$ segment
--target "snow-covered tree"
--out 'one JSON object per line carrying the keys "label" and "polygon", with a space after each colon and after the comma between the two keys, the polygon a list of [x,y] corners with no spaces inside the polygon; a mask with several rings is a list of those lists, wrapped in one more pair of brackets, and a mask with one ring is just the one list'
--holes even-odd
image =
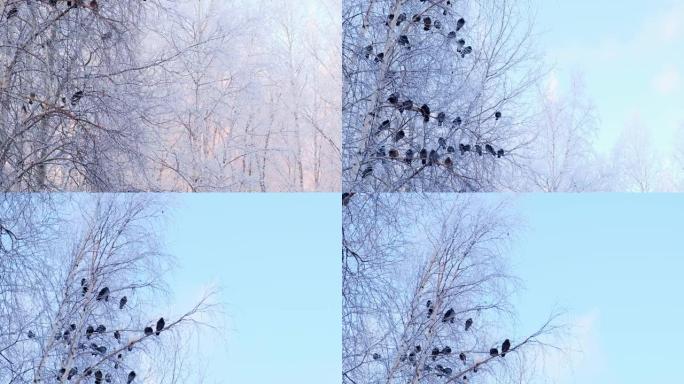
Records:
{"label": "snow-covered tree", "polygon": [[400,0],[350,0],[343,3],[343,189],[350,191],[486,191],[504,188],[500,173],[523,166],[515,158],[528,143],[529,137],[523,123],[526,114],[522,94],[538,77],[531,41],[531,25],[525,8],[514,2],[502,0],[467,1],[429,0],[425,1]]}
{"label": "snow-covered tree", "polygon": [[160,206],[148,196],[52,197],[21,195],[5,195],[1,205],[2,261],[0,265],[0,380],[11,383],[81,383],[93,381],[97,383],[176,383],[178,378],[192,378],[193,361],[189,359],[179,361],[178,357],[186,357],[193,331],[212,307],[207,295],[185,311],[161,313],[165,300],[163,276],[168,267],[167,257],[160,251],[157,230]]}
{"label": "snow-covered tree", "polygon": [[178,0],[142,1],[126,0],[98,1],[9,0],[1,4],[0,47],[0,187],[4,190],[57,190],[102,191],[166,190],[179,191],[270,191],[339,190],[340,121],[334,117],[340,111],[338,28],[328,28],[339,16],[338,1],[303,2]]}
{"label": "snow-covered tree", "polygon": [[342,256],[343,282],[343,383],[441,383],[490,382],[524,382],[526,369],[534,369],[533,355],[544,348],[546,338],[557,330],[552,316],[537,329],[526,335],[518,335],[509,324],[514,311],[508,300],[517,280],[507,274],[505,254],[514,226],[502,204],[434,194],[354,194],[343,206],[343,233]]}
{"label": "snow-covered tree", "polygon": [[[539,110],[532,123],[535,139],[527,150],[530,166],[525,168],[525,176],[515,175],[511,178],[519,178],[520,185],[515,189],[523,191],[563,192],[583,192],[608,189],[607,178],[602,172],[601,159],[594,146],[598,125],[598,117],[592,102],[587,96],[581,78],[574,76],[568,91],[564,93],[560,88],[558,80],[552,75],[546,87],[538,92]],[[510,180],[513,185],[515,180]]]}

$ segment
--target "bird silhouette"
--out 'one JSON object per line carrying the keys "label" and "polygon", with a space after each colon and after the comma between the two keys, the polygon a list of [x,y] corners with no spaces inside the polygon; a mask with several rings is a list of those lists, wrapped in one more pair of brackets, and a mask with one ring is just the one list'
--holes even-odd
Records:
{"label": "bird silhouette", "polygon": [[499,149],[497,152],[497,158],[500,158],[504,156],[504,151],[503,149]]}
{"label": "bird silhouette", "polygon": [[466,357],[465,353],[461,352],[459,355],[459,359],[465,364],[466,364]]}
{"label": "bird silhouette", "polygon": [[423,19],[424,27],[423,29],[426,31],[429,31],[431,27],[432,21],[430,17],[426,17]]}
{"label": "bird silhouette", "polygon": [[498,355],[498,351],[497,348],[491,348],[490,351],[490,356],[492,356],[493,357]]}
{"label": "bird silhouette", "polygon": [[443,322],[449,322],[453,323],[455,318],[455,311],[451,308],[444,314],[443,318]]}
{"label": "bird silhouette", "polygon": [[145,327],[144,330],[144,334],[147,336],[149,336],[153,334],[154,333],[152,327]]}
{"label": "bird silhouette", "polygon": [[127,380],[127,384],[131,384],[135,378],[136,377],[136,373],[133,371],[131,371],[128,375]]}
{"label": "bird silhouette", "polygon": [[473,320],[472,318],[468,318],[465,323],[465,331],[468,331],[471,327],[473,324]]}
{"label": "bird silhouette", "polygon": [[459,18],[457,21],[456,30],[458,31],[464,27],[465,23],[465,22],[464,18]]}
{"label": "bird silhouette", "polygon": [[99,301],[103,300],[108,301],[110,292],[108,287],[103,287],[99,292],[96,298],[97,301]]}
{"label": "bird silhouette", "polygon": [[411,164],[413,160],[414,156],[414,152],[412,149],[408,149],[405,154],[405,161],[407,164]]}
{"label": "bird silhouette", "polygon": [[127,298],[128,297],[124,296],[120,299],[119,305],[119,309],[123,309],[127,302]]}
{"label": "bird silhouette", "polygon": [[159,319],[156,324],[156,335],[159,336],[160,332],[164,329],[165,323],[165,321],[163,317]]}
{"label": "bird silhouette", "polygon": [[433,361],[435,361],[438,356],[439,356],[440,352],[439,348],[435,347],[434,347],[431,352],[431,356]]}
{"label": "bird silhouette", "polygon": [[430,116],[430,109],[428,105],[426,104],[425,104],[421,106],[420,110],[421,114],[423,117],[424,122],[429,122]]}
{"label": "bird silhouette", "polygon": [[507,339],[502,343],[501,356],[502,357],[506,356],[505,355],[510,349],[511,344],[509,339]]}
{"label": "bird silhouette", "polygon": [[395,143],[401,140],[405,137],[405,132],[402,130],[400,130],[396,132],[393,139]]}

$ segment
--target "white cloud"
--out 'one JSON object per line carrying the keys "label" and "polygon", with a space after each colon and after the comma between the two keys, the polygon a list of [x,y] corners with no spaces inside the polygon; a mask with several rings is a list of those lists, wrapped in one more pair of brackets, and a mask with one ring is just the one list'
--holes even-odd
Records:
{"label": "white cloud", "polygon": [[663,95],[669,95],[678,91],[681,87],[682,77],[680,73],[676,67],[672,66],[667,66],[669,67],[664,68],[657,74],[653,78],[651,83],[654,90]]}

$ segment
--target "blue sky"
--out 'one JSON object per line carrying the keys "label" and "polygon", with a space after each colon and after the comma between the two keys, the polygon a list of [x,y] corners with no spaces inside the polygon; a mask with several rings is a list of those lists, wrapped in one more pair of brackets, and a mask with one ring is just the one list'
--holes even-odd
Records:
{"label": "blue sky", "polygon": [[524,219],[524,229],[511,255],[515,275],[521,278],[525,287],[516,299],[521,328],[531,329],[545,319],[553,308],[566,311],[568,324],[572,325],[576,338],[573,343],[582,345],[582,352],[573,347],[571,353],[575,371],[562,372],[555,383],[615,383],[626,384],[650,382],[668,383],[678,381],[681,374],[681,348],[684,343],[684,308],[682,304],[684,263],[684,224],[682,217],[684,198],[681,194],[525,194],[516,198],[519,211]]}
{"label": "blue sky", "polygon": [[220,287],[227,325],[225,332],[226,345],[213,345],[216,355],[208,362],[210,383],[333,383],[339,381],[341,369],[341,282],[340,273],[341,215],[339,194],[186,194],[174,195],[166,236],[168,251],[179,259],[177,267],[171,278],[175,298],[182,304],[197,297],[207,285],[216,284]]}
{"label": "blue sky", "polygon": [[684,3],[678,0],[655,0],[651,1],[631,0],[622,1],[572,0],[531,0],[532,7],[538,11],[537,29],[541,34],[538,48],[546,54],[547,60],[555,65],[554,77],[566,87],[572,74],[579,74],[583,76],[588,94],[595,103],[601,119],[598,147],[601,151],[610,148],[625,124],[639,120],[653,132],[655,145],[668,149],[676,130],[684,128]]}

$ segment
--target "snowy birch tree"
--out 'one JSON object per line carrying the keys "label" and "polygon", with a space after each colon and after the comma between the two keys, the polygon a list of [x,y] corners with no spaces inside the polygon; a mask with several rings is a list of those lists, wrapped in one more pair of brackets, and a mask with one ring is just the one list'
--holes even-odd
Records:
{"label": "snowy birch tree", "polygon": [[499,174],[507,168],[520,168],[514,154],[528,144],[529,135],[521,124],[525,117],[522,94],[537,78],[531,41],[531,26],[523,6],[505,0],[465,1],[431,0],[426,1],[400,0],[351,0],[344,3],[343,14],[343,189],[349,191],[484,191],[501,189],[503,183]]}
{"label": "snowy birch tree", "polygon": [[526,368],[532,368],[531,352],[545,349],[545,338],[556,330],[552,316],[535,331],[527,335],[514,335],[506,324],[515,310],[507,302],[516,280],[506,273],[504,254],[513,226],[501,205],[436,195],[368,195],[356,194],[343,205],[343,383],[407,383],[517,382]]}
{"label": "snowy birch tree", "polygon": [[0,381],[12,383],[66,382],[127,383],[143,382],[174,383],[180,377],[192,377],[186,369],[192,367],[192,361],[177,361],[188,348],[180,340],[187,341],[192,329],[203,321],[203,316],[213,309],[208,296],[201,298],[194,306],[176,313],[157,313],[165,295],[163,276],[169,262],[160,250],[155,225],[160,207],[148,197],[56,197],[40,202],[41,196],[6,195],[2,203],[2,260],[0,274],[0,314],[3,324],[0,328]]}

